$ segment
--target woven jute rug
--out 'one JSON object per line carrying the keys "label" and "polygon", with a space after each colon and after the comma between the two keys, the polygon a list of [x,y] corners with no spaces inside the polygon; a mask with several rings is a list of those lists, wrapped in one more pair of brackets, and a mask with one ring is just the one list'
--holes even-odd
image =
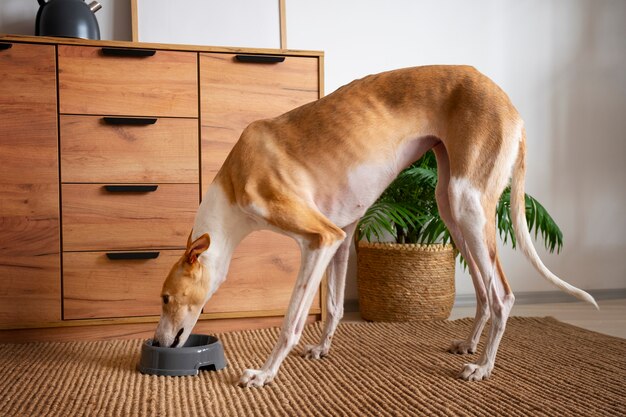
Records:
{"label": "woven jute rug", "polygon": [[[450,340],[465,336],[471,327],[471,320],[395,324],[383,323],[345,323],[340,325],[329,357],[316,361],[303,359],[293,352],[285,361],[275,382],[261,389],[242,389],[234,384],[243,369],[261,365],[273,347],[279,329],[244,331],[218,335],[224,344],[229,366],[218,372],[204,371],[199,376],[163,377],[142,375],[136,369],[142,340],[95,342],[9,344],[0,345],[0,416],[308,416],[491,415],[542,415],[547,416],[626,415],[626,340],[594,333],[547,318],[511,318],[500,349],[495,370],[490,381],[466,382],[454,378],[464,363],[476,359],[477,355],[460,356],[445,352]],[[301,343],[311,343],[318,338],[322,328],[319,323],[308,326]]]}

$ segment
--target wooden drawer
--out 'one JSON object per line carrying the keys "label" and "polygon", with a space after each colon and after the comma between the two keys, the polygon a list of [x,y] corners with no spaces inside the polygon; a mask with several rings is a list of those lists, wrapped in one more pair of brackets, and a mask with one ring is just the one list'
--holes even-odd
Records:
{"label": "wooden drawer", "polygon": [[[163,282],[172,265],[177,261],[184,251],[178,250],[160,250],[157,258],[141,260],[110,260],[105,252],[73,252],[64,254],[64,319],[104,318],[160,315],[160,293]],[[269,232],[257,232],[247,238],[237,250],[232,262],[228,278],[205,306],[203,313],[226,313],[243,312],[276,314],[287,309],[300,261],[296,245],[292,239]],[[312,309],[319,312],[319,296],[315,297]]]}
{"label": "wooden drawer", "polygon": [[61,173],[63,182],[97,182],[138,183],[152,182],[165,183],[197,183],[199,179],[198,144],[198,119],[158,118],[131,118],[61,115],[60,120]]}
{"label": "wooden drawer", "polygon": [[156,248],[179,248],[184,247],[193,224],[199,201],[198,184],[159,184],[157,190],[150,192],[110,192],[101,184],[62,184],[62,213],[63,251],[126,250]]}
{"label": "wooden drawer", "polygon": [[[159,255],[156,259],[133,260],[110,260],[105,252],[70,252],[64,254],[63,271],[64,319],[103,318],[160,315],[160,293],[163,282],[172,265],[177,261],[185,250],[158,250]],[[264,231],[254,233],[244,240],[235,252],[227,279],[204,307],[204,313],[226,313],[243,312],[275,314],[281,313],[287,309],[299,267],[300,260],[299,251],[294,241],[290,238],[270,232]],[[313,311],[320,311],[319,294],[313,302]]]}
{"label": "wooden drawer", "polygon": [[140,115],[182,117],[198,117],[197,52],[158,51],[152,56],[137,57],[127,56],[111,56],[103,54],[103,48],[95,47],[58,45],[59,87],[59,113],[78,114],[128,115]]}
{"label": "wooden drawer", "polygon": [[61,317],[60,242],[56,95],[55,52],[54,46],[2,42],[6,49],[0,49],[0,325],[18,325],[22,324],[59,321]]}
{"label": "wooden drawer", "polygon": [[161,300],[160,296],[163,283],[171,267],[183,254],[185,250],[161,250],[154,253],[159,254],[155,259],[110,260],[106,252],[64,253],[63,271],[64,319],[109,318],[120,317],[161,315]]}
{"label": "wooden drawer", "polygon": [[[294,287],[300,264],[300,250],[294,240],[288,237],[267,231],[260,231],[250,235],[239,245],[235,252],[230,266],[227,280],[223,283],[204,308],[204,313],[234,312],[274,311],[279,310],[286,311],[291,294]],[[312,309],[320,310],[319,296],[315,297]]]}
{"label": "wooden drawer", "polygon": [[200,55],[201,125],[202,185],[203,195],[245,127],[253,121],[277,116],[294,108],[319,98],[319,90],[318,57],[295,57],[287,56],[283,62],[273,64],[241,62],[237,60],[234,54],[205,53]]}

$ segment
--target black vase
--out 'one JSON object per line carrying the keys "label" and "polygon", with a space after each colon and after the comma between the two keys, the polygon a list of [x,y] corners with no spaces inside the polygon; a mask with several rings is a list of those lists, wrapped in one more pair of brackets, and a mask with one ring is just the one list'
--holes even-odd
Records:
{"label": "black vase", "polygon": [[94,13],[101,8],[101,4],[95,1],[88,5],[82,0],[50,0],[47,2],[44,0],[38,0],[40,7],[37,13],[36,22],[35,34],[39,36],[46,36],[69,37],[98,40],[100,39],[100,32],[98,22]]}

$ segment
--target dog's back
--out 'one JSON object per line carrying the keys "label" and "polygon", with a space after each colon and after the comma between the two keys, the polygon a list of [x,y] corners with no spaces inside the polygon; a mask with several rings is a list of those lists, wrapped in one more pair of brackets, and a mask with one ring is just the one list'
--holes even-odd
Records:
{"label": "dog's back", "polygon": [[512,137],[508,132],[494,131],[502,128],[502,116],[511,119],[506,123],[511,131],[521,123],[517,112],[504,92],[488,78],[470,66],[426,66],[401,69],[368,76],[352,82],[321,99],[304,105],[275,118],[255,122],[246,128],[217,177],[231,193],[231,200],[245,206],[255,197],[248,195],[234,195],[234,190],[246,189],[252,194],[264,193],[266,197],[275,192],[273,184],[279,184],[282,194],[287,187],[318,206],[324,214],[339,225],[347,224],[362,215],[399,172],[440,141],[456,150],[449,156],[461,172],[468,171],[463,156],[472,155],[473,159],[485,159],[478,166],[490,166],[502,143],[496,140],[473,143],[476,134],[467,134],[468,122],[477,132],[502,139]]}

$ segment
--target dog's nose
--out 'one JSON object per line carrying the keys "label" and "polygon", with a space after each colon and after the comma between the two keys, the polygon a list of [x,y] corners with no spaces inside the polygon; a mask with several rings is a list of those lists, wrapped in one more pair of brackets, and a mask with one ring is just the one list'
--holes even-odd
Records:
{"label": "dog's nose", "polygon": [[160,347],[160,343],[155,339],[153,339],[152,344],[152,346],[156,347]]}

